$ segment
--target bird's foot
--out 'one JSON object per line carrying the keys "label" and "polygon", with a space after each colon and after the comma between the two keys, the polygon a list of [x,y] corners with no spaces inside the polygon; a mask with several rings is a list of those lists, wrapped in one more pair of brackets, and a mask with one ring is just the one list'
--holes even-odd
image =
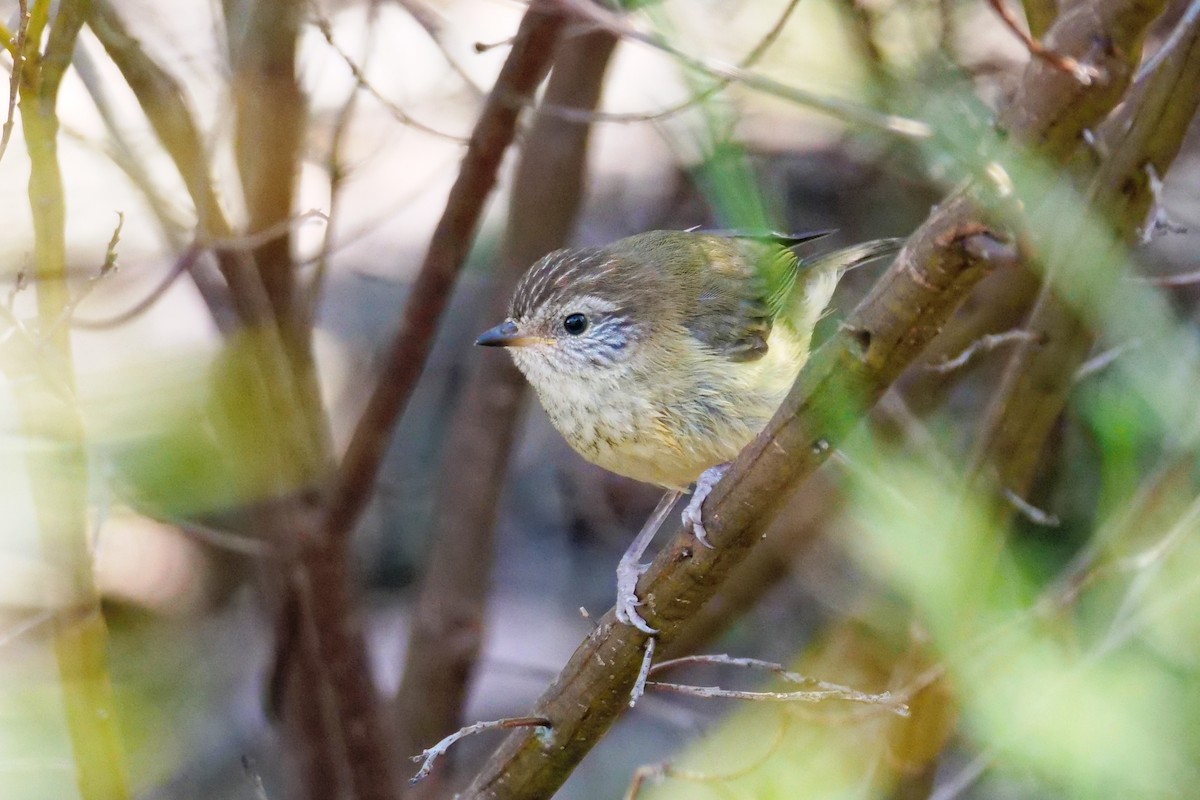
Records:
{"label": "bird's foot", "polygon": [[658,631],[649,626],[636,609],[645,603],[637,597],[636,590],[638,579],[648,569],[649,564],[640,563],[634,558],[623,557],[617,567],[617,587],[616,618],[622,623],[633,627],[652,636]]}
{"label": "bird's foot", "polygon": [[712,549],[713,545],[707,540],[707,532],[704,526],[702,516],[704,502],[714,487],[728,471],[730,464],[724,463],[710,468],[704,471],[698,479],[690,500],[688,504],[682,513],[682,523],[685,529],[691,530],[696,539],[704,546]]}

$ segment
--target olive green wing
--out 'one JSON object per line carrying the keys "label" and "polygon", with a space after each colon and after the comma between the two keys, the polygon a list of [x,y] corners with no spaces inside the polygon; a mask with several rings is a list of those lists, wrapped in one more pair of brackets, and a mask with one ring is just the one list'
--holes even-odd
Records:
{"label": "olive green wing", "polygon": [[659,289],[672,300],[663,308],[696,339],[716,353],[736,362],[757,360],[766,354],[772,325],[789,298],[796,281],[798,262],[779,235],[732,236],[690,231],[652,231],[623,239],[609,247],[613,254],[653,270],[655,277],[665,282]]}
{"label": "olive green wing", "polygon": [[692,309],[686,324],[693,336],[716,352],[736,362],[757,360],[766,354],[772,326],[795,285],[797,266],[797,257],[786,248],[763,242],[701,235],[697,243],[708,268],[698,271]]}

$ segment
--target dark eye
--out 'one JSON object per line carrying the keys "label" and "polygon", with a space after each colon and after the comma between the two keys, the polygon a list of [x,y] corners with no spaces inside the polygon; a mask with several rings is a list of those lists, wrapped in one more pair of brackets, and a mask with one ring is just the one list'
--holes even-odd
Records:
{"label": "dark eye", "polygon": [[588,321],[586,315],[579,313],[572,313],[565,317],[563,321],[563,328],[569,335],[576,336],[581,334],[588,328]]}

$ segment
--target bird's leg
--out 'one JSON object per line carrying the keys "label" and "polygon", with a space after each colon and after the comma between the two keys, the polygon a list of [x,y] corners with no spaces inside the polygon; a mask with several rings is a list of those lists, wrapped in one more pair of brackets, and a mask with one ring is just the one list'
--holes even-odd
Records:
{"label": "bird's leg", "polygon": [[649,626],[637,611],[637,607],[643,604],[636,595],[636,585],[639,578],[645,571],[649,565],[641,563],[641,558],[671,509],[682,494],[680,491],[672,490],[665,493],[653,512],[621,558],[617,568],[617,591],[616,614],[618,620],[653,636],[657,631]]}
{"label": "bird's leg", "polygon": [[682,513],[682,522],[685,529],[690,529],[701,544],[711,549],[713,545],[708,541],[706,532],[702,519],[703,504],[713,488],[727,472],[730,466],[729,462],[709,468],[704,471],[697,480],[691,499]]}

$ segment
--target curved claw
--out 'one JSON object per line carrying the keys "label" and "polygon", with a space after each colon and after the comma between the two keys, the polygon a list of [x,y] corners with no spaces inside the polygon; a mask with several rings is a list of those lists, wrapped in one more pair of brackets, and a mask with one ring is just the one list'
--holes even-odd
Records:
{"label": "curved claw", "polygon": [[690,530],[698,541],[704,546],[710,549],[715,547],[707,540],[707,532],[703,523],[702,515],[704,502],[714,487],[729,469],[729,464],[721,464],[708,469],[698,479],[690,501],[683,511],[681,517],[684,528]]}
{"label": "curved claw", "polygon": [[697,494],[681,514],[683,528],[690,530],[699,543],[711,550],[714,546],[707,540],[707,533],[702,520],[702,510],[703,496]]}
{"label": "curved claw", "polygon": [[621,623],[631,626],[647,634],[652,636],[658,633],[657,629],[650,627],[636,610],[637,606],[644,604],[637,599],[636,595],[618,597],[616,608],[616,617]]}
{"label": "curved claw", "polygon": [[618,568],[617,575],[617,589],[616,614],[618,621],[650,635],[655,635],[658,631],[648,625],[636,609],[645,603],[638,598],[636,591],[637,579],[648,569],[649,565],[632,562],[622,561]]}

